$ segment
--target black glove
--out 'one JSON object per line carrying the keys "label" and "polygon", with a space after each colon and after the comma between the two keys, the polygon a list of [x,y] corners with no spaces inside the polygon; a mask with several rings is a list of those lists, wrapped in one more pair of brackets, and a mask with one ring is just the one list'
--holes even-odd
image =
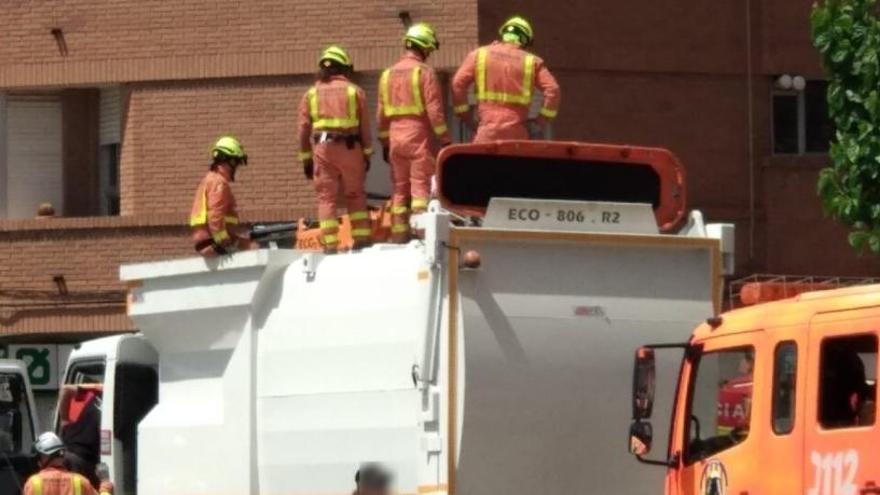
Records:
{"label": "black glove", "polygon": [[313,180],[314,176],[314,164],[312,159],[308,159],[303,161],[303,170],[305,177],[309,180]]}
{"label": "black glove", "polygon": [[371,157],[369,156],[365,156],[364,158],[365,172],[369,172],[371,165]]}
{"label": "black glove", "polygon": [[383,146],[382,149],[382,155],[383,159],[385,162],[390,164],[390,150],[388,146]]}

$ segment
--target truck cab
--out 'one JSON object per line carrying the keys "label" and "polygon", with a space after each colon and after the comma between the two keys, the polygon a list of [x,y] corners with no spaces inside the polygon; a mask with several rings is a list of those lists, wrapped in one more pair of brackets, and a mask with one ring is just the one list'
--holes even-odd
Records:
{"label": "truck cab", "polygon": [[[134,493],[137,473],[136,453],[137,447],[137,424],[158,401],[158,353],[141,335],[121,335],[88,341],[77,347],[69,356],[56,419],[56,431],[67,444],[76,443],[77,454],[87,460],[99,461],[107,466],[117,495]],[[97,417],[88,417],[83,411],[92,400],[96,402]],[[89,423],[73,429],[78,420]]]}
{"label": "truck cab", "polygon": [[0,493],[5,494],[18,493],[28,477],[37,470],[33,461],[32,446],[39,431],[34,401],[28,378],[26,365],[22,361],[0,359]]}
{"label": "truck cab", "polygon": [[[796,297],[740,309],[710,319],[695,330],[689,342],[676,346],[645,346],[637,349],[634,372],[630,449],[642,462],[666,466],[665,493],[669,495],[758,494],[762,493],[828,495],[880,493],[880,430],[876,423],[878,362],[877,357],[880,334],[880,286],[875,285],[804,293]],[[667,449],[663,458],[649,459],[653,428],[651,418],[656,384],[655,353],[666,352],[671,348],[683,353]]]}

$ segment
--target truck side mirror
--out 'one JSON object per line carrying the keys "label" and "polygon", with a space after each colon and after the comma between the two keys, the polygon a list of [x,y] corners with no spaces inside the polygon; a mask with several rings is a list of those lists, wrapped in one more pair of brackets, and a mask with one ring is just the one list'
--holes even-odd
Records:
{"label": "truck side mirror", "polygon": [[632,416],[633,420],[637,421],[650,418],[652,414],[655,390],[656,369],[655,360],[655,354],[653,349],[646,347],[641,347],[636,350],[633,380],[633,393]]}
{"label": "truck side mirror", "polygon": [[630,453],[638,457],[642,457],[646,455],[650,452],[653,438],[653,429],[651,423],[636,420],[632,422],[630,429],[630,434],[629,447]]}

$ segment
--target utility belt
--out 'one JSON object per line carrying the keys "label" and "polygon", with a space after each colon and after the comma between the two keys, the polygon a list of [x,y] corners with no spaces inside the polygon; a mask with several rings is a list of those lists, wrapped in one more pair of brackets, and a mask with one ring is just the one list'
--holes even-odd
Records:
{"label": "utility belt", "polygon": [[351,134],[336,132],[323,131],[313,134],[313,140],[314,144],[320,144],[330,142],[345,143],[347,149],[353,149],[357,143],[362,145],[362,140],[360,134]]}

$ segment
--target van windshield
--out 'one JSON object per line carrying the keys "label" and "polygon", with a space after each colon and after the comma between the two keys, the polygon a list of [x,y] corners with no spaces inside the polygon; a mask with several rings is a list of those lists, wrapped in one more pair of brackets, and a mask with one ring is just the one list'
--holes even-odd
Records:
{"label": "van windshield", "polygon": [[746,439],[750,430],[754,357],[754,347],[741,347],[703,353],[694,363],[690,380],[691,388],[688,407],[689,415],[685,457],[685,461],[689,464],[706,458],[740,443]]}

